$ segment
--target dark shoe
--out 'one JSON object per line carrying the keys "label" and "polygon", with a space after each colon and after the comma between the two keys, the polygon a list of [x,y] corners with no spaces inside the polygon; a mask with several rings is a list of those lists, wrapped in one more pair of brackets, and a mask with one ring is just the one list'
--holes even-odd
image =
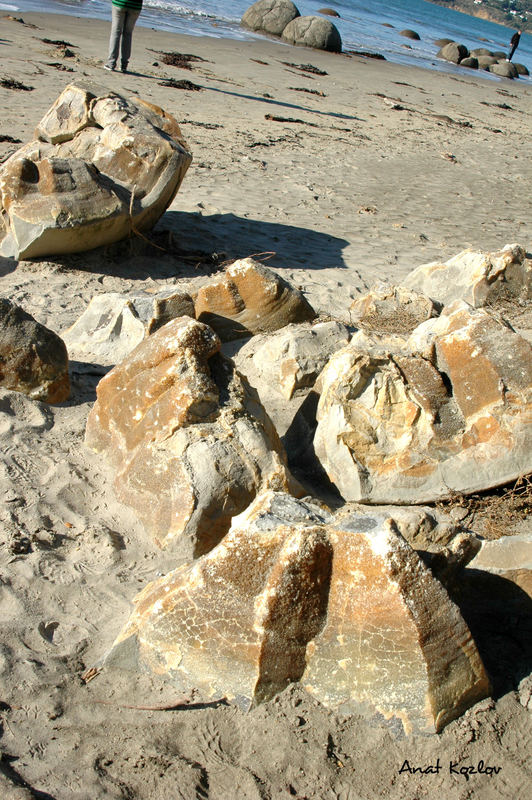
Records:
{"label": "dark shoe", "polygon": [[120,68],[120,71],[127,74],[128,73],[127,64],[126,65],[122,65]]}

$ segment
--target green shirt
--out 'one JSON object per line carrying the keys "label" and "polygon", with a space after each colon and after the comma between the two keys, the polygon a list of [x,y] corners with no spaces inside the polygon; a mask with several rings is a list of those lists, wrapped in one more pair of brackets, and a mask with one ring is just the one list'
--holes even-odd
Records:
{"label": "green shirt", "polygon": [[133,10],[142,10],[142,0],[112,0],[112,4],[118,7]]}

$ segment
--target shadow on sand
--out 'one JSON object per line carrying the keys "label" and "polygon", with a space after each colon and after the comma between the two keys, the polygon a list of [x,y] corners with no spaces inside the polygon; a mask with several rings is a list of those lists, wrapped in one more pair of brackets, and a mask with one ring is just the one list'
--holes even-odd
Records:
{"label": "shadow on sand", "polygon": [[470,568],[464,570],[461,580],[450,593],[452,598],[459,608],[470,629],[493,685],[493,697],[497,699],[518,687],[520,681],[529,674],[532,668],[532,598],[514,582],[498,575]]}
{"label": "shadow on sand", "polygon": [[[269,267],[290,269],[297,268],[313,269],[346,267],[342,254],[349,241],[319,231],[296,226],[249,219],[230,214],[201,215],[197,213],[167,211],[153,230],[141,235],[134,234],[129,238],[104,247],[78,253],[40,257],[28,260],[28,264],[46,261],[60,271],[78,270],[95,274],[108,275],[132,281],[149,279],[160,280],[196,277],[218,271],[229,261],[261,253],[274,253],[265,261]],[[5,275],[17,268],[17,260],[0,258],[0,277]]]}
{"label": "shadow on sand", "polygon": [[272,251],[276,254],[267,263],[275,268],[298,268],[313,269],[346,267],[342,253],[343,249],[350,245],[348,241],[317,230],[290,225],[250,219],[232,214],[215,214],[208,216],[175,211],[168,211],[157,225],[157,229],[171,230],[176,238],[187,248],[197,248],[201,250],[226,254],[227,259],[243,258],[252,254]]}

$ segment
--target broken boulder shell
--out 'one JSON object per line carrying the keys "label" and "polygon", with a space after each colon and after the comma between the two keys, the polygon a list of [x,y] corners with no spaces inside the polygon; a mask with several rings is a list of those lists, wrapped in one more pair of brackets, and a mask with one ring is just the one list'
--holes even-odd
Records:
{"label": "broken boulder shell", "polygon": [[404,281],[404,285],[410,289],[423,293],[441,305],[448,305],[456,300],[463,300],[475,307],[482,307],[493,303],[502,298],[512,298],[526,300],[532,296],[532,263],[526,257],[525,249],[520,244],[510,244],[503,247],[500,251],[486,252],[473,249],[464,250],[444,263],[434,262],[420,266],[411,272]]}
{"label": "broken boulder shell", "polygon": [[340,322],[328,321],[313,324],[303,323],[288,325],[276,332],[266,335],[255,334],[239,351],[235,359],[238,367],[258,390],[261,396],[271,389],[286,400],[291,400],[296,392],[310,389],[314,384],[319,374],[332,355],[348,343],[351,335],[348,327]]}
{"label": "broken boulder shell", "polygon": [[504,322],[486,311],[457,302],[445,308],[440,316],[419,325],[409,337],[356,334],[348,346],[334,355],[319,378],[322,390],[317,412],[318,423],[313,445],[320,462],[346,501],[406,504],[432,502],[456,492],[467,494],[504,484],[532,471],[532,347]]}
{"label": "broken boulder shell", "polygon": [[5,230],[0,242],[0,255],[19,259],[82,251],[117,241],[129,235],[133,229],[143,231],[153,226],[169,205],[179,188],[192,158],[175,119],[158,107],[136,98],[128,98],[90,82],[79,82],[67,86],[38,125],[35,133],[36,139],[18,150],[0,167],[0,196]]}
{"label": "broken boulder shell", "polygon": [[183,566],[147,586],[135,600],[135,610],[104,662],[108,665],[146,669],[165,676],[182,688],[198,687],[212,697],[226,697],[246,710],[272,697],[296,680],[327,707],[345,713],[357,713],[381,720],[406,733],[436,732],[490,692],[490,684],[469,629],[443,588],[397,531],[392,519],[373,512],[343,516],[340,522],[317,506],[269,491],[233,522],[230,532],[216,548],[194,563]]}
{"label": "broken boulder shell", "polygon": [[354,300],[350,308],[350,319],[353,324],[362,329],[384,333],[409,333],[418,325],[439,313],[439,307],[425,294],[400,286],[390,285],[381,281],[376,284],[368,293]]}
{"label": "broken boulder shell", "polygon": [[194,316],[194,306],[191,296],[174,288],[159,291],[155,294],[148,291],[125,294],[115,292],[101,294],[93,297],[86,309],[74,324],[62,334],[72,357],[82,361],[92,361],[105,366],[115,365],[123,360],[144,338],[157,330],[172,319],[183,316]]}
{"label": "broken boulder shell", "polygon": [[182,555],[195,557],[210,550],[227,533],[233,516],[242,512],[259,492],[268,488],[300,492],[300,487],[287,470],[285,454],[279,438],[256,393],[236,370],[232,361],[220,355],[220,339],[210,327],[184,316],[169,322],[142,342],[126,359],[107,374],[97,386],[97,401],[88,417],[85,442],[93,450],[106,454],[116,470],[115,489],[119,499],[133,508],[158,545],[165,547],[172,543]]}
{"label": "broken boulder shell", "polygon": [[224,274],[200,288],[195,299],[195,315],[198,320],[211,326],[224,342],[250,336],[257,333],[274,331],[291,323],[308,321],[317,317],[315,312],[302,293],[274,272],[252,258],[237,260],[227,268]]}

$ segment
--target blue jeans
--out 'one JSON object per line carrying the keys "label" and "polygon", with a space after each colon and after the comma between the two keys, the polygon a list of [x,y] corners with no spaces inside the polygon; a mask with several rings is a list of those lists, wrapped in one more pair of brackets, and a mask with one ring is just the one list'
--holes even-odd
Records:
{"label": "blue jeans", "polygon": [[114,69],[117,62],[119,51],[120,51],[122,69],[126,69],[130,58],[131,50],[133,29],[140,14],[140,10],[133,10],[122,8],[112,5],[112,22],[109,46],[109,54],[106,66]]}

